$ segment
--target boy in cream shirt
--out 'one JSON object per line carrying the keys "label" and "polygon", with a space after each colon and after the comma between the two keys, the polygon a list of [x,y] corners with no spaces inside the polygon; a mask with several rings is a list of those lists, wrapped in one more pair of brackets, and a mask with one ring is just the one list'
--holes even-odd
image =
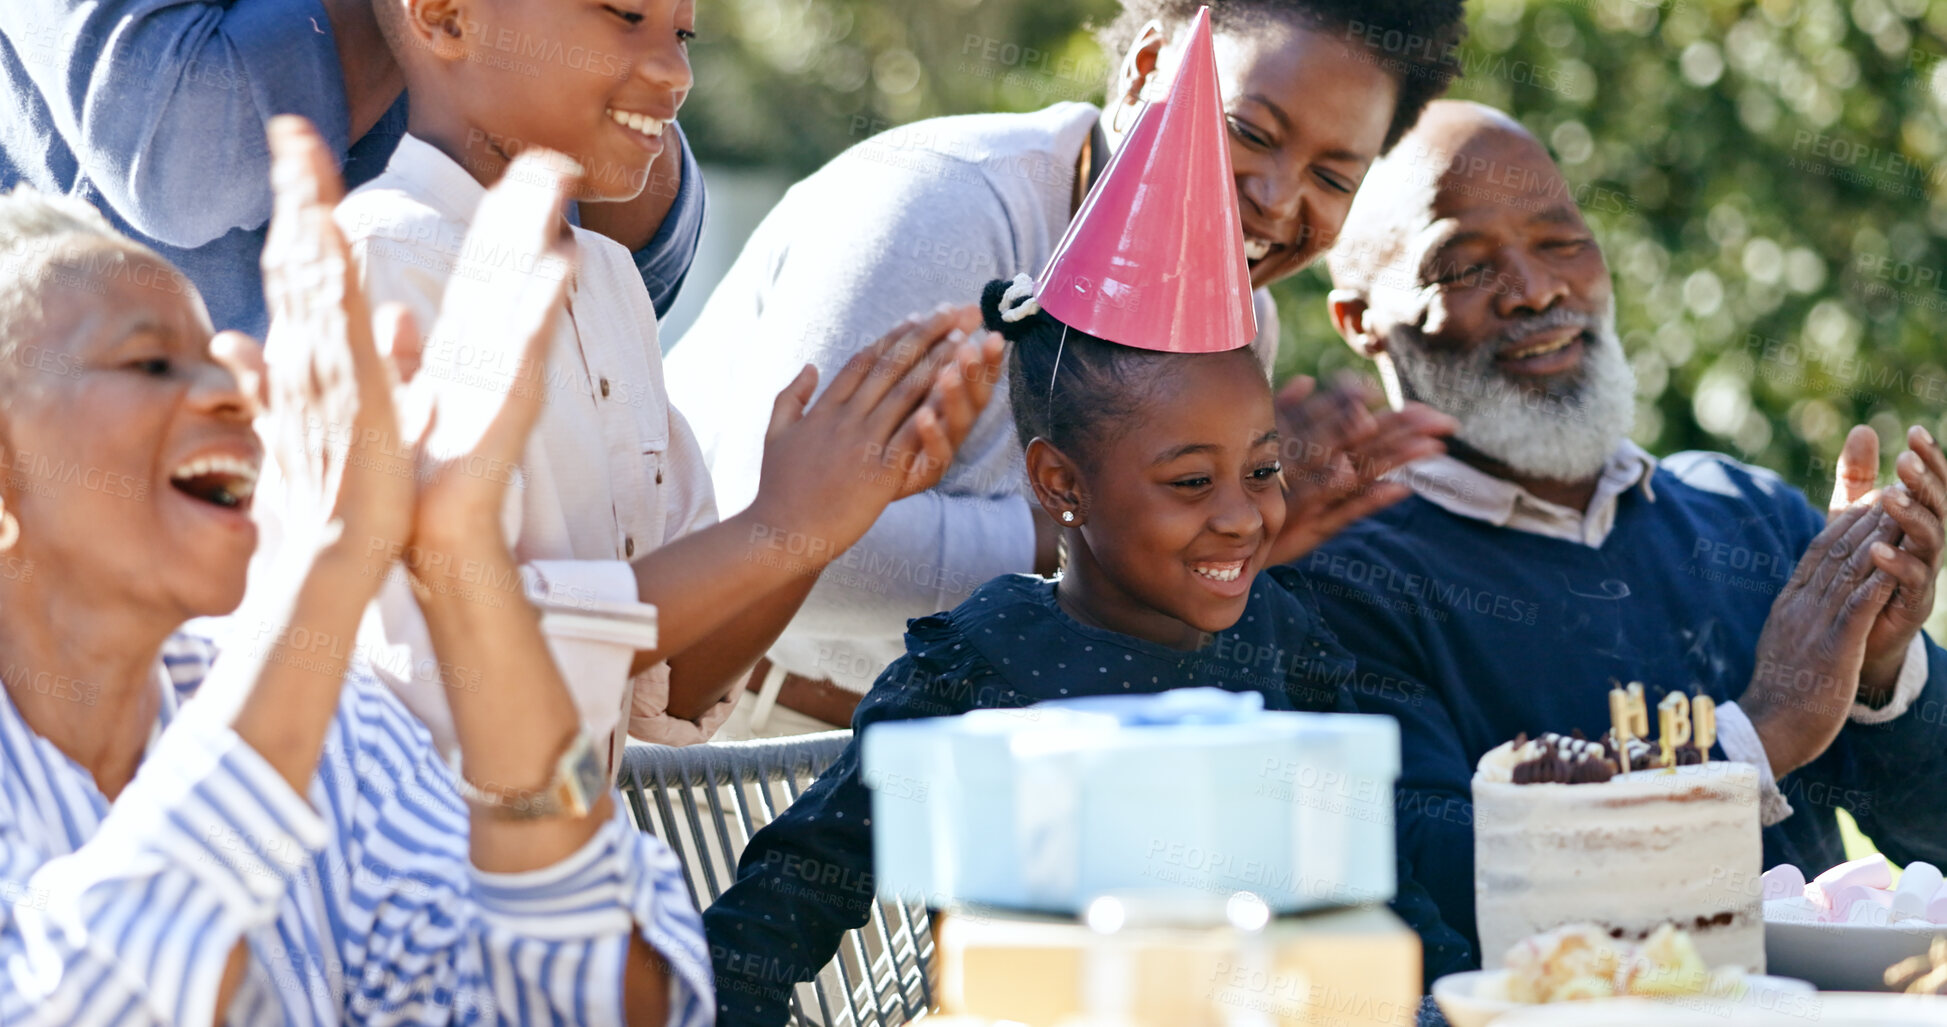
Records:
{"label": "boy in cream shirt", "polygon": [[[818,382],[809,371],[779,396],[770,442],[774,457],[754,509],[719,525],[699,447],[665,390],[654,309],[627,250],[599,234],[572,228],[576,261],[545,370],[546,408],[520,468],[524,486],[508,519],[528,589],[570,610],[643,602],[658,608],[656,648],[565,669],[591,737],[610,739],[612,759],[628,734],[669,745],[706,741],[737,699],[735,685],[796,610],[820,570],[861,535],[888,502],[932,485],[986,399],[999,353],[998,339],[969,339],[978,319],[970,310],[941,311],[900,325],[867,360],[837,376],[807,411]],[[486,273],[503,255],[461,250],[471,213],[517,151],[536,145],[570,155],[583,167],[581,200],[626,200],[639,194],[691,81],[685,49],[694,13],[688,0],[637,0],[565,11],[512,0],[375,0],[414,99],[409,130],[384,173],[348,197],[337,212],[372,302],[400,302],[427,326],[451,275]],[[412,596],[399,576],[369,612],[361,638],[374,664],[445,748],[452,738],[442,688],[468,686],[465,667],[436,668]],[[468,347],[433,340],[394,355],[401,366],[454,383],[513,371],[485,365]],[[522,76],[479,58],[508,32],[557,42]]]}

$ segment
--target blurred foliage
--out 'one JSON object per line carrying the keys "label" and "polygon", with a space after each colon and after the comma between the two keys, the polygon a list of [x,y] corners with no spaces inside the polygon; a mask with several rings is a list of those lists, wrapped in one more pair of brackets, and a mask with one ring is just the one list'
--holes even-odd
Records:
{"label": "blurred foliage", "polygon": [[[1889,463],[1909,422],[1947,437],[1947,349],[1938,341],[1947,303],[1947,8],[1920,0],[1565,0],[1561,3],[1469,0],[1470,34],[1454,94],[1511,110],[1554,150],[1601,240],[1617,285],[1619,326],[1640,381],[1639,440],[1657,452],[1710,447],[1775,469],[1820,500],[1830,491],[1830,466],[1848,426],[1864,421],[1879,429]],[[684,112],[699,153],[709,161],[766,164],[802,173],[881,128],[936,114],[1035,108],[1062,99],[1099,100],[1110,65],[1086,29],[1114,15],[1114,0],[719,0],[698,11],[704,38],[693,47],[699,86]],[[1321,373],[1364,365],[1337,340],[1324,314],[1325,275],[1317,268],[1277,285],[1284,330],[1283,372]]]}
{"label": "blurred foliage", "polygon": [[807,174],[844,149],[883,129],[933,115],[1032,110],[1066,99],[1099,102],[1110,67],[1086,27],[1111,20],[1120,8],[1115,0],[710,0],[697,6],[699,38],[690,47],[697,85],[683,109],[683,121],[701,159],[717,163],[760,164]]}

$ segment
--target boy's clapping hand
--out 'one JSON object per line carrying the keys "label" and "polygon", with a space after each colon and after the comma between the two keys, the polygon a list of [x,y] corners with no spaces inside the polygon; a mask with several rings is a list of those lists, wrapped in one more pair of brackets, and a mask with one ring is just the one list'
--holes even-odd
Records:
{"label": "boy's clapping hand", "polygon": [[936,485],[988,399],[999,376],[1000,338],[979,330],[979,308],[969,305],[906,319],[848,363],[807,409],[817,385],[817,372],[809,366],[776,398],[754,508],[764,522],[817,537],[839,551],[858,541],[888,504]]}

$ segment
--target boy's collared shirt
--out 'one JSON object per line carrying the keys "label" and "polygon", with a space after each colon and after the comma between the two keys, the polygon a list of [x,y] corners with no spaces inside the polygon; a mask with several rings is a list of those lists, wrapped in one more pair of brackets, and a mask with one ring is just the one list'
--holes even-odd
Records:
{"label": "boy's collared shirt", "polygon": [[[546,408],[523,457],[521,487],[511,492],[509,518],[515,553],[533,586],[559,604],[636,601],[633,559],[716,520],[710,480],[695,438],[665,390],[655,311],[630,254],[617,243],[576,227],[576,270],[555,328],[545,375]],[[463,245],[472,215],[486,191],[464,168],[430,144],[409,135],[401,141],[385,173],[349,196],[337,212],[371,303],[406,303],[422,330],[430,331],[446,283],[452,275],[479,274],[506,255]],[[695,722],[667,716],[668,668],[663,663],[628,682],[626,666],[612,657],[563,668],[590,732],[601,738],[619,723],[638,738],[668,744],[704,742],[728,714],[737,690]],[[431,729],[443,749],[453,741],[443,688],[416,605],[401,578],[395,576],[366,620],[365,632],[381,674]],[[463,342],[427,340],[418,373],[483,378],[510,373]],[[612,754],[625,739],[617,732]]]}

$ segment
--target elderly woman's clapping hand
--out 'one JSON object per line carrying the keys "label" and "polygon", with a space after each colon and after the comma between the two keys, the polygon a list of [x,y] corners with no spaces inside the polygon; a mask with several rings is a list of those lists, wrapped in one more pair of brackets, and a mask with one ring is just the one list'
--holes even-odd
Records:
{"label": "elderly woman's clapping hand", "polygon": [[473,266],[448,281],[439,318],[423,344],[426,349],[464,355],[464,359],[440,361],[442,366],[462,366],[466,373],[427,373],[412,380],[409,398],[415,421],[428,421],[421,458],[416,544],[458,543],[457,533],[475,530],[493,540],[504,495],[546,401],[548,344],[573,272],[573,249],[562,210],[581,172],[569,158],[531,150],[523,154],[482,201],[462,249]]}
{"label": "elderly woman's clapping hand", "polygon": [[[283,563],[357,566],[357,578],[314,634],[350,638],[358,612],[396,562],[403,557],[445,672],[487,676],[450,692],[466,772],[490,781],[542,784],[578,726],[578,716],[519,590],[521,581],[501,520],[505,497],[545,402],[547,349],[573,267],[562,209],[580,171],[564,157],[537,151],[522,155],[482,201],[460,253],[474,265],[451,281],[436,322],[424,339],[406,314],[381,312],[374,323],[331,213],[341,190],[320,137],[299,119],[277,119],[271,127],[277,200],[264,261],[272,324],[267,431],[290,490],[285,515],[312,519],[285,537]],[[465,374],[427,371],[406,377],[397,372],[427,352],[466,353]],[[538,830],[556,833],[565,847],[523,838],[527,853],[571,851],[593,826],[556,823]],[[475,850],[490,862],[505,825],[489,817],[474,833]],[[518,694],[481,687],[510,674],[527,686]],[[341,660],[306,664],[323,673],[344,673]]]}
{"label": "elderly woman's clapping hand", "polygon": [[[269,345],[266,432],[291,496],[289,510],[314,512],[318,529],[354,548],[376,572],[400,554],[421,524],[449,533],[495,517],[544,402],[546,345],[573,267],[562,209],[579,171],[564,157],[536,152],[523,156],[482,203],[461,252],[475,256],[468,275],[455,275],[444,296],[439,320],[425,337],[401,307],[368,308],[332,213],[342,192],[326,146],[302,119],[279,118],[270,127],[277,203],[264,254],[266,290],[273,321]],[[412,375],[423,349],[466,350],[470,374]],[[498,529],[481,526],[490,540]]]}
{"label": "elderly woman's clapping hand", "polygon": [[[254,390],[267,409],[258,420],[286,497],[273,514],[280,530],[266,534],[276,549],[260,566],[234,632],[272,643],[219,660],[200,706],[232,715],[234,728],[299,791],[309,786],[353,654],[360,617],[396,562],[411,549],[420,510],[437,505],[453,532],[504,548],[495,517],[507,476],[444,473],[482,452],[497,466],[514,467],[541,401],[506,382],[486,390],[427,377],[403,384],[394,361],[412,361],[421,345],[412,320],[398,308],[371,311],[332,213],[343,191],[322,138],[302,119],[284,117],[269,125],[275,201],[263,262],[271,324],[266,372]],[[491,296],[456,287],[445,308],[466,312],[443,320],[434,337],[492,347],[504,344],[538,367],[547,321],[559,299],[559,280],[550,288],[507,288]],[[540,227],[559,219],[563,185],[556,179],[539,193],[510,176],[483,206],[478,233],[518,237],[529,263],[548,246]],[[422,493],[457,500],[422,503]],[[461,505],[486,515],[460,517]]]}
{"label": "elderly woman's clapping hand", "polygon": [[[284,525],[291,534],[285,548],[337,545],[356,555],[396,553],[409,534],[414,501],[414,449],[402,435],[393,396],[399,383],[375,336],[374,319],[357,281],[344,239],[332,217],[343,191],[325,143],[302,118],[280,117],[270,123],[275,207],[262,258],[266,296],[272,320],[267,344],[264,435],[291,497],[285,512],[311,521]],[[382,312],[385,329],[395,336],[412,331],[408,317],[397,307]],[[383,575],[370,573],[370,591],[375,593]]]}

